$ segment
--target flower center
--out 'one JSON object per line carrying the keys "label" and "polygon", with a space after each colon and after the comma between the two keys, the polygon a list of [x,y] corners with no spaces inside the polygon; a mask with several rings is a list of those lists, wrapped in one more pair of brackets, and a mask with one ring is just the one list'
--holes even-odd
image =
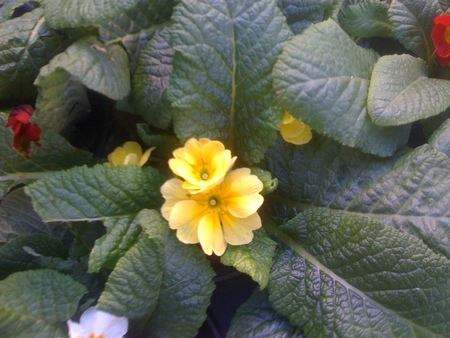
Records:
{"label": "flower center", "polygon": [[447,43],[450,43],[450,27],[447,27],[445,31],[445,32],[444,36]]}
{"label": "flower center", "polygon": [[211,198],[209,201],[210,206],[216,206],[218,203],[216,198]]}
{"label": "flower center", "polygon": [[205,181],[206,180],[208,180],[209,176],[210,175],[206,172],[203,172],[201,175],[201,179]]}

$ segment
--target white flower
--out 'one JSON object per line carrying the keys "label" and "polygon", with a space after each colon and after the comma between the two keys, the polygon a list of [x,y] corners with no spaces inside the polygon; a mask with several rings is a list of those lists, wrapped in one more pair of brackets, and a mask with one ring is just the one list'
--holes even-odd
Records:
{"label": "white flower", "polygon": [[125,317],[120,317],[98,310],[94,307],[89,307],[82,315],[79,323],[69,320],[68,322],[69,338],[121,338],[128,332],[128,319]]}

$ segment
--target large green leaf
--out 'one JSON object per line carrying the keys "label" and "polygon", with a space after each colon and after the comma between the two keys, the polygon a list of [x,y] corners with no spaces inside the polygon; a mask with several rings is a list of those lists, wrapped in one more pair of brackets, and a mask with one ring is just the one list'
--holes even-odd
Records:
{"label": "large green leaf", "polygon": [[174,126],[177,134],[183,142],[190,137],[207,137],[224,141],[231,150],[248,163],[258,162],[263,156],[268,146],[274,142],[277,130],[281,121],[282,112],[272,109],[275,103],[272,87],[271,71],[274,63],[291,34],[284,17],[276,5],[275,0],[252,1],[222,0],[212,2],[207,0],[195,1],[183,1],[175,7],[170,31],[171,37],[171,45],[175,52],[173,63],[174,69],[170,82],[168,96],[178,110],[174,115]]}
{"label": "large green leaf", "polygon": [[356,337],[379,336],[448,336],[450,332],[450,261],[443,256],[435,254],[417,238],[373,220],[355,214],[324,209],[313,209],[304,212],[281,227],[287,234],[278,233],[281,241],[287,244],[281,245],[275,257],[269,285],[270,300],[277,311],[288,317],[292,324],[302,327],[306,336],[352,336]]}
{"label": "large green leaf", "polygon": [[166,90],[169,84],[169,80],[173,70],[172,63],[174,53],[170,47],[168,29],[164,29],[156,32],[150,42],[145,46],[140,54],[136,70],[132,82],[133,86],[132,91],[132,98],[134,105],[134,112],[140,115],[150,124],[162,129],[168,129],[172,120],[172,110],[171,105],[166,96]]}
{"label": "large green leaf", "polygon": [[96,272],[104,266],[114,266],[120,257],[122,257],[131,246],[136,242],[141,231],[141,227],[139,226],[135,216],[125,216],[106,219],[104,223],[107,233],[96,241],[95,245],[90,254],[89,261],[89,267],[88,271],[91,273]]}
{"label": "large green leaf", "polygon": [[136,62],[142,49],[153,35],[158,26],[164,24],[169,20],[172,13],[172,9],[175,4],[175,0],[139,0],[133,8],[106,22],[101,23],[99,29],[99,36],[102,41],[108,41],[121,42],[127,51],[130,58],[131,69],[135,69]]}
{"label": "large green leaf", "polygon": [[36,103],[36,110],[33,118],[33,122],[46,129],[58,133],[64,130],[88,115],[90,106],[86,91],[80,79],[72,76],[64,70],[49,71],[51,67],[44,67],[36,79],[35,84],[38,89],[38,97]]}
{"label": "large green leaf", "polygon": [[161,179],[158,171],[150,167],[142,168],[137,165],[110,167],[102,165],[97,165],[91,168],[85,166],[59,172],[34,182],[26,188],[27,194],[31,196],[35,209],[42,218],[48,222],[58,221],[107,220],[114,217],[121,217],[125,215],[134,215],[144,208],[158,208],[162,202],[159,190]]}
{"label": "large green leaf", "polygon": [[343,1],[329,0],[299,0],[295,1],[291,0],[278,0],[278,5],[285,16],[288,24],[294,34],[299,34],[312,24],[320,22],[329,18],[334,6]]}
{"label": "large green leaf", "polygon": [[25,193],[23,188],[18,188],[9,193],[2,201],[0,205],[0,244],[6,242],[15,237],[24,235],[37,234],[43,234],[57,238],[61,238],[64,234],[67,227],[65,224],[57,223],[44,223],[35,211],[31,203],[31,199]]}
{"label": "large green leaf", "polygon": [[259,284],[261,289],[264,289],[267,285],[269,278],[270,269],[272,265],[272,257],[275,251],[276,243],[267,236],[266,231],[262,229],[254,232],[254,239],[249,244],[237,246],[228,246],[226,252],[221,257],[221,263],[226,265],[233,266],[238,270],[251,276],[253,280]]}
{"label": "large green leaf", "polygon": [[47,175],[52,171],[61,170],[88,163],[92,161],[92,154],[73,147],[61,136],[49,130],[43,129],[42,132],[40,142],[42,146],[40,148],[31,143],[31,155],[27,158],[13,148],[13,132],[11,128],[4,128],[8,117],[4,114],[0,112],[0,198],[2,198],[10,188],[20,183],[25,183]]}
{"label": "large green leaf", "polygon": [[395,0],[390,6],[388,13],[389,18],[394,27],[393,31],[396,38],[409,50],[426,61],[430,61],[434,50],[434,46],[431,37],[431,33],[434,26],[433,20],[438,15],[443,14],[443,11],[438,1],[418,0],[413,1],[407,0]]}
{"label": "large green leaf", "polygon": [[368,94],[367,105],[369,115],[374,123],[381,126],[395,126],[405,124],[436,115],[444,111],[450,104],[450,97],[448,93],[450,90],[450,80],[430,79],[427,75],[428,70],[425,62],[421,59],[408,55],[404,54],[402,55],[390,55],[381,57],[377,62],[374,68],[371,80]]}
{"label": "large green leaf", "polygon": [[447,119],[441,126],[431,137],[429,141],[429,144],[435,148],[437,150],[444,153],[450,158],[450,119]]}
{"label": "large green leaf", "polygon": [[0,331],[2,336],[7,337],[67,337],[67,321],[75,314],[80,300],[86,290],[83,286],[68,276],[52,270],[43,270],[19,272],[0,282]]}
{"label": "large green leaf", "polygon": [[40,9],[36,9],[31,12],[25,14],[19,17],[0,23],[0,65],[2,72],[0,79],[0,99],[17,99],[24,100],[32,98],[36,95],[36,90],[33,86],[33,82],[40,68],[47,63],[53,56],[59,52],[62,46],[62,39],[60,34],[49,29],[43,16],[43,11]]}
{"label": "large green leaf", "polygon": [[214,274],[203,254],[197,246],[188,246],[179,242],[170,230],[166,222],[159,213],[153,210],[143,210],[137,217],[146,234],[118,262],[108,281],[105,290],[99,300],[99,308],[120,315],[140,319],[145,327],[142,336],[171,337],[193,337],[205,319],[213,287],[212,278]]}
{"label": "large green leaf", "polygon": [[366,152],[384,156],[392,155],[397,148],[407,142],[409,131],[408,126],[386,128],[375,125],[367,114],[366,102],[372,69],[378,57],[373,51],[359,47],[352,40],[334,21],[328,20],[309,27],[303,34],[295,36],[286,47],[273,69],[274,87],[280,98],[280,105],[294,116],[303,120],[319,133],[327,135],[345,145],[359,148]]}
{"label": "large green leaf", "polygon": [[450,257],[450,229],[448,225],[450,214],[450,158],[428,145],[407,152],[402,156],[396,155],[390,158],[382,159],[361,153],[338,145],[317,140],[307,147],[291,147],[281,142],[267,154],[267,167],[279,180],[278,192],[289,199],[274,198],[271,205],[278,210],[292,204],[293,209],[300,210],[316,206],[320,206],[335,210],[343,210],[361,214],[381,221],[387,225],[402,230],[420,238],[433,250]]}
{"label": "large green leaf", "polygon": [[265,337],[292,338],[303,337],[301,329],[290,324],[288,319],[282,316],[274,310],[269,301],[267,292],[255,290],[250,298],[238,308],[230,326],[227,337],[231,338],[250,337]]}
{"label": "large green leaf", "polygon": [[378,0],[366,0],[354,5],[350,5],[344,8],[340,13],[339,18],[339,22],[341,26],[349,35],[363,38],[370,37],[392,37],[393,35],[392,31],[393,27],[389,20],[387,12],[388,12],[389,6],[386,2],[382,2]]}
{"label": "large green leaf", "polygon": [[130,89],[130,77],[128,56],[121,46],[117,44],[109,45],[105,45],[93,38],[85,38],[77,41],[68,48],[62,53],[54,57],[48,65],[41,70],[40,77],[48,77],[54,72],[63,70],[79,80],[87,87],[112,99],[116,100],[124,98],[128,93]]}
{"label": "large green leaf", "polygon": [[69,27],[80,27],[100,23],[118,16],[125,11],[129,10],[135,6],[139,0],[74,0],[61,2],[50,0],[41,0],[45,12],[45,16],[47,21],[52,28],[59,29]]}

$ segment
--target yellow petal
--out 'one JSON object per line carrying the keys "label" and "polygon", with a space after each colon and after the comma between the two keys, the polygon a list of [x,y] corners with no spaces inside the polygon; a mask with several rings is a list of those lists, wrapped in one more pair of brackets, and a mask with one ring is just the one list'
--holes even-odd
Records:
{"label": "yellow petal", "polygon": [[136,154],[139,159],[142,155],[142,149],[140,145],[136,142],[132,141],[129,141],[124,143],[123,148],[127,154],[132,153]]}
{"label": "yellow petal", "polygon": [[125,165],[129,165],[138,164],[138,156],[134,153],[130,153],[126,155],[124,160],[123,163]]}
{"label": "yellow petal", "polygon": [[123,165],[125,161],[125,159],[128,154],[123,148],[119,147],[118,146],[108,157],[108,161],[114,166]]}
{"label": "yellow petal", "polygon": [[204,252],[208,255],[210,255],[214,252],[217,256],[221,256],[225,252],[227,245],[224,239],[221,226],[219,217],[217,212],[208,212],[200,221],[198,227],[198,235],[200,243]]}
{"label": "yellow petal", "polygon": [[174,158],[171,158],[168,163],[170,168],[173,172],[175,174],[183,178],[194,182],[198,181],[198,177],[197,179],[198,174],[191,165],[190,166],[188,162],[178,159]]}
{"label": "yellow petal", "polygon": [[151,153],[155,148],[156,147],[151,147],[153,148],[150,148],[142,154],[142,156],[139,162],[139,164],[141,167],[146,164],[149,159],[151,155]]}
{"label": "yellow petal", "polygon": [[252,214],[256,212],[263,203],[264,199],[262,195],[257,194],[248,195],[239,197],[231,198],[224,200],[224,204],[225,204],[230,214],[236,217],[241,218],[245,218]]}
{"label": "yellow petal", "polygon": [[252,175],[250,168],[240,168],[230,172],[226,177],[222,185],[223,194],[223,198],[231,198],[241,196],[249,195],[261,192],[263,188],[263,184],[256,175]]}
{"label": "yellow petal", "polygon": [[311,127],[303,122],[299,120],[295,120],[295,121],[289,124],[283,125],[280,128],[280,132],[284,140],[288,142],[293,144],[300,145],[308,143],[312,138]]}
{"label": "yellow petal", "polygon": [[226,157],[231,158],[231,153],[229,150],[225,150],[224,146],[221,142],[217,141],[211,141],[209,142],[204,144],[201,150],[201,156],[203,161],[207,163],[212,163],[214,159],[218,156],[222,156]]}
{"label": "yellow petal", "polygon": [[282,121],[283,126],[284,124],[288,124],[294,121],[295,120],[297,119],[292,115],[286,110],[285,109],[284,114]]}
{"label": "yellow petal", "polygon": [[161,188],[161,192],[165,200],[165,202],[161,208],[161,212],[163,216],[166,220],[170,220],[170,214],[173,207],[178,201],[185,200],[189,199],[190,197],[189,193],[184,189],[182,187],[182,181],[174,178],[167,181],[163,184]]}
{"label": "yellow petal", "polygon": [[230,215],[222,215],[222,221],[224,236],[226,242],[232,245],[239,245],[246,244],[250,243],[253,238],[253,230],[259,229],[261,226],[261,220],[257,212],[245,218],[237,218]]}
{"label": "yellow petal", "polygon": [[176,229],[183,226],[188,226],[197,228],[199,221],[208,210],[203,206],[199,205],[196,201],[192,200],[183,200],[175,203],[170,213],[169,224],[170,228]]}

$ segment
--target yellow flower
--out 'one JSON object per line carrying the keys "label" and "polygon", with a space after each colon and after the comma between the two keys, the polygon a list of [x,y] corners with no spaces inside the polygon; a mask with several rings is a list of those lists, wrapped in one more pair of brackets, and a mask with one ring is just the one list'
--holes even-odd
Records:
{"label": "yellow flower", "polygon": [[253,238],[253,231],[261,227],[261,220],[257,212],[258,208],[262,205],[264,199],[259,193],[263,188],[262,182],[247,168],[241,168],[232,171],[226,176],[221,184],[207,190],[194,194],[183,188],[183,182],[176,178],[167,181],[161,188],[162,194],[166,201],[162,207],[162,215],[168,221],[171,228],[177,230],[177,237],[181,242],[189,244],[200,243],[205,253],[210,255],[214,252],[218,257],[225,252],[227,244],[234,245],[248,244]]}
{"label": "yellow flower", "polygon": [[199,139],[191,138],[186,142],[185,146],[177,149],[173,153],[174,158],[169,160],[169,166],[174,173],[185,180],[182,185],[183,188],[188,190],[193,194],[201,192],[221,183],[228,172],[234,164],[236,157],[231,158],[231,152],[225,149],[224,145],[219,141],[212,141],[206,138]]}
{"label": "yellow flower", "polygon": [[124,144],[123,147],[117,147],[113,152],[108,155],[108,161],[105,165],[113,167],[120,166],[137,164],[142,167],[148,160],[154,147],[149,149],[143,153],[141,146],[137,142],[129,141]]}
{"label": "yellow flower", "polygon": [[296,145],[300,145],[308,143],[312,138],[311,127],[306,124],[300,120],[291,115],[288,111],[285,111],[281,126],[280,128],[280,132],[283,138],[287,142],[292,143]]}

